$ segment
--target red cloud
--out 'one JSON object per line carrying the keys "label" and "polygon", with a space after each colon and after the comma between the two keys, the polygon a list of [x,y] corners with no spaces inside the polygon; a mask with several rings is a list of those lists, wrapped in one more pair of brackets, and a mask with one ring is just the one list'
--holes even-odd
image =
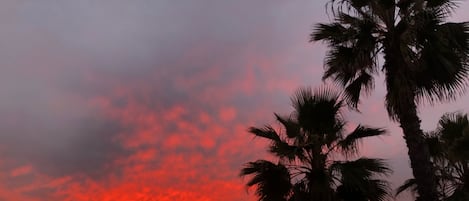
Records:
{"label": "red cloud", "polygon": [[30,165],[26,165],[24,166],[23,166],[13,169],[10,173],[11,176],[14,177],[15,177],[28,174],[32,172],[32,166]]}
{"label": "red cloud", "polygon": [[236,117],[236,109],[232,107],[223,107],[219,112],[219,117],[222,121],[227,122],[234,120]]}
{"label": "red cloud", "polygon": [[[96,179],[85,176],[72,175],[61,178],[50,178],[48,184],[36,189],[47,188],[56,188],[55,199],[67,201],[102,201],[181,200],[209,201],[222,200],[232,201],[253,199],[252,195],[247,194],[242,181],[237,175],[240,167],[254,150],[253,144],[257,146],[262,144],[252,142],[252,138],[247,135],[245,123],[241,123],[237,117],[237,110],[233,107],[221,107],[211,113],[182,105],[175,105],[168,108],[148,108],[128,94],[125,105],[114,105],[112,93],[95,99],[90,102],[109,118],[119,122],[129,128],[119,134],[115,141],[128,149],[131,154],[120,157],[108,165],[109,172],[100,179]],[[118,90],[121,96],[122,90]]]}

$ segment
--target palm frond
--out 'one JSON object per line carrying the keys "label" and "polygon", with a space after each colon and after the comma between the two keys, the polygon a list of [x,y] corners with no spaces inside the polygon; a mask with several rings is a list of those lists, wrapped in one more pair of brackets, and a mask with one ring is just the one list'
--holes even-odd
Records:
{"label": "palm frond", "polygon": [[418,88],[417,92],[418,98],[425,98],[431,101],[439,101],[452,100],[463,92],[467,85],[469,72],[468,60],[469,56],[469,23],[445,23],[443,24],[433,25],[419,32],[427,32],[420,40],[421,48],[420,59],[418,62],[419,69],[414,72],[416,84]]}
{"label": "palm frond", "polygon": [[333,78],[334,81],[342,85],[342,86],[346,86],[350,81],[354,79],[359,72],[363,69],[363,65],[362,65],[356,60],[358,53],[351,47],[340,45],[336,45],[338,46],[331,47],[326,56],[325,61],[325,72],[322,79]]}
{"label": "palm frond", "polygon": [[360,95],[364,92],[369,95],[370,91],[374,88],[374,80],[372,76],[368,73],[362,71],[359,76],[352,81],[345,87],[344,92],[344,96],[347,102],[347,104],[353,108],[357,108],[360,100]]}
{"label": "palm frond", "polygon": [[467,114],[464,114],[457,112],[453,113],[447,113],[442,116],[438,122],[438,126],[435,132],[438,139],[441,147],[440,151],[441,155],[439,158],[450,160],[452,163],[459,162],[467,163],[469,159],[469,120]]}
{"label": "palm frond", "polygon": [[434,164],[435,174],[438,180],[438,185],[440,196],[446,201],[453,201],[466,200],[469,198],[469,194],[465,194],[469,180],[469,173],[467,167],[469,159],[469,120],[467,115],[459,112],[445,113],[439,120],[436,130],[426,134],[425,139],[431,153],[433,164]]}
{"label": "palm frond", "polygon": [[[322,79],[332,78],[337,82],[343,86],[349,86],[353,81],[355,86],[350,86],[350,91],[356,92],[358,82],[366,85],[363,85],[370,88],[373,86],[370,77],[365,77],[371,73],[376,72],[378,47],[378,38],[380,31],[376,22],[370,16],[364,15],[358,17],[347,14],[343,12],[339,12],[335,22],[330,24],[319,24],[315,29],[311,35],[311,41],[325,41],[329,44],[330,50],[326,55],[325,64],[326,70]],[[342,3],[362,4],[359,1],[353,2],[344,1]],[[357,100],[356,96],[350,96]],[[369,2],[365,2],[367,5]]]}
{"label": "palm frond", "polygon": [[377,56],[377,46],[376,39],[372,36],[367,37],[363,35],[363,39],[351,39],[355,41],[352,45],[342,44],[332,46],[328,52],[325,59],[325,71],[323,79],[332,78],[341,85],[346,86],[353,80],[355,79],[363,72],[373,73],[376,72]]}
{"label": "palm frond", "polygon": [[[375,22],[368,18],[363,19],[354,17],[343,12],[336,20],[350,27],[344,27],[339,23],[335,23],[328,25],[321,24],[312,35],[312,40],[324,40],[329,43],[330,49],[326,55],[325,62],[325,71],[323,79],[332,78],[333,80],[346,88],[346,97],[351,106],[355,106],[358,102],[360,93],[362,88],[369,92],[373,87],[373,81],[371,74],[377,72],[378,39],[375,35],[380,32]],[[347,31],[343,33],[338,32],[339,36],[330,33],[340,29],[346,29]]]}
{"label": "palm frond", "polygon": [[446,16],[449,16],[452,12],[453,14],[454,10],[458,7],[458,2],[454,0],[426,0],[426,7],[430,9],[439,11],[440,12],[445,13]]}
{"label": "palm frond", "polygon": [[344,27],[344,26],[339,23],[324,24],[320,24],[316,25],[313,31],[310,36],[310,42],[324,40],[328,42],[331,46],[336,45],[348,42],[355,34],[356,36],[356,31],[352,29]]}
{"label": "palm frond", "polygon": [[[297,91],[295,95],[292,99],[292,102],[295,109],[294,115],[301,128],[310,134],[319,135],[328,134],[335,135],[342,129],[343,125],[341,118],[341,112],[340,110],[343,105],[342,100],[339,100],[339,93],[327,87],[314,89],[314,93],[310,88],[303,88]],[[317,136],[322,138],[325,136]]]}
{"label": "palm frond", "polygon": [[361,185],[340,185],[337,189],[337,193],[339,198],[340,198],[344,201],[380,201],[389,200],[391,197],[390,190],[391,192],[389,183],[384,180],[373,179],[369,180],[363,180]]}
{"label": "palm frond", "polygon": [[469,120],[467,115],[465,114],[459,113],[455,112],[457,113],[447,113],[443,115],[440,119],[438,123],[438,126],[436,131],[441,138],[449,143],[451,143],[458,138],[461,137],[466,129],[469,128]]}
{"label": "palm frond", "polygon": [[400,194],[405,191],[409,191],[416,195],[417,191],[417,184],[415,179],[413,178],[411,179],[407,179],[402,185],[398,187],[395,194],[396,196]]}
{"label": "palm frond", "polygon": [[299,201],[308,200],[312,200],[311,195],[305,182],[306,181],[299,181],[293,185],[293,192],[291,197],[289,201]]}
{"label": "palm frond", "polygon": [[367,196],[369,201],[382,201],[387,200],[391,198],[391,188],[389,182],[382,180],[378,179],[374,179],[367,182],[368,186],[366,192],[365,190],[365,195]]}
{"label": "palm frond", "polygon": [[360,125],[358,125],[353,131],[342,140],[339,142],[340,148],[346,152],[356,153],[358,151],[358,147],[357,145],[363,138],[375,136],[379,136],[384,134],[387,132],[383,129],[379,128],[373,128],[367,127]]}
{"label": "palm frond", "polygon": [[256,136],[257,136],[269,139],[273,141],[279,141],[281,140],[280,137],[276,131],[270,126],[266,126],[262,128],[252,127],[249,128],[248,131]]}
{"label": "palm frond", "polygon": [[467,189],[462,186],[461,187],[454,189],[454,190],[451,195],[446,198],[445,201],[464,201],[469,200],[469,193]]}
{"label": "palm frond", "polygon": [[337,13],[344,12],[352,12],[356,13],[363,12],[363,8],[364,8],[370,5],[372,1],[368,0],[331,0],[330,2],[331,6],[330,6],[333,13],[333,14],[337,15]]}
{"label": "palm frond", "polygon": [[334,169],[341,175],[340,180],[342,189],[338,189],[339,196],[342,196],[344,200],[359,200],[380,201],[387,200],[390,196],[390,184],[386,181],[376,178],[382,175],[388,175],[392,172],[391,170],[382,159],[361,158],[354,161],[344,161],[340,162],[338,161],[331,165],[331,169]]}
{"label": "palm frond", "polygon": [[283,117],[277,114],[274,114],[277,120],[278,121],[282,124],[285,129],[285,130],[287,137],[292,138],[294,138],[300,135],[301,128],[299,124],[293,119],[289,117]]}
{"label": "palm frond", "polygon": [[350,5],[356,9],[359,9],[366,6],[370,4],[370,0],[349,0]]}
{"label": "palm frond", "polygon": [[281,159],[288,159],[289,161],[293,161],[298,158],[298,159],[303,160],[307,157],[304,156],[304,150],[300,147],[288,144],[287,142],[280,140],[282,141],[276,141],[271,144],[269,148],[269,151],[273,154],[277,156]]}
{"label": "palm frond", "polygon": [[[469,163],[469,134],[466,133],[466,134],[462,136],[455,140],[453,144],[449,147],[449,151],[450,151],[452,157],[453,157],[457,160],[462,161],[466,161],[464,162]],[[469,179],[468,177],[468,181],[469,183]],[[468,175],[469,173],[469,172],[467,173]],[[467,127],[466,130],[468,129]]]}
{"label": "palm frond", "polygon": [[279,201],[283,200],[286,201],[291,189],[290,174],[288,169],[284,165],[280,164],[275,164],[269,161],[263,160],[257,160],[259,161],[251,162],[247,163],[245,167],[240,171],[240,176],[253,175],[251,179],[245,184],[249,187],[256,185],[256,194],[259,198],[260,201],[270,201],[272,200]]}
{"label": "palm frond", "polygon": [[444,156],[444,146],[441,141],[439,135],[435,134],[438,132],[430,132],[432,133],[427,133],[425,137],[425,140],[430,152],[430,155],[435,158],[445,157]]}
{"label": "palm frond", "polygon": [[353,184],[360,181],[364,179],[371,179],[376,176],[385,175],[389,175],[392,171],[388,166],[383,159],[364,158],[360,158],[353,161],[337,161],[331,165],[331,168],[337,171],[341,174],[343,184]]}

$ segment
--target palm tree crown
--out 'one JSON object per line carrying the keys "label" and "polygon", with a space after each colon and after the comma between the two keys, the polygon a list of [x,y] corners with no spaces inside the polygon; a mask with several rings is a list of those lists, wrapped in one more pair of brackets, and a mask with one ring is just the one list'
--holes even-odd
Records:
{"label": "palm tree crown", "polygon": [[[374,1],[370,0],[331,0],[332,7],[335,19],[333,23],[327,24],[318,24],[315,30],[311,35],[311,41],[326,41],[330,48],[326,58],[326,71],[323,78],[332,78],[343,85],[350,104],[354,106],[358,103],[361,90],[367,91],[373,88],[373,74],[377,74],[382,70],[386,75],[388,94],[386,98],[388,109],[392,117],[398,118],[401,97],[400,90],[394,89],[405,86],[411,89],[417,99],[426,98],[431,101],[452,99],[456,95],[455,91],[460,91],[464,88],[469,69],[467,64],[469,52],[469,26],[467,22],[460,23],[444,22],[456,6],[455,1],[447,0],[387,0]],[[384,65],[380,67],[378,61],[381,52],[384,56]]]}
{"label": "palm tree crown", "polygon": [[361,158],[354,160],[332,160],[336,158],[346,158],[357,155],[359,141],[366,137],[383,135],[385,130],[358,125],[353,131],[346,135],[345,130],[346,123],[342,117],[341,110],[344,105],[338,94],[327,88],[314,90],[308,89],[300,89],[292,99],[294,110],[289,116],[274,115],[283,129],[275,129],[269,125],[262,127],[252,127],[248,130],[256,136],[270,140],[269,151],[280,160],[276,163],[263,160],[248,163],[241,171],[240,176],[252,175],[246,186],[256,186],[256,193],[261,201],[289,201],[312,200],[333,201],[340,200],[375,201],[386,200],[388,193],[388,183],[379,179],[378,175],[386,175],[391,172],[382,159]]}
{"label": "palm tree crown", "polygon": [[[374,87],[374,77],[381,72],[384,73],[387,92],[385,100],[388,113],[391,118],[400,122],[409,151],[412,169],[417,182],[420,199],[426,201],[437,201],[436,183],[428,149],[423,138],[423,132],[420,127],[420,120],[417,114],[417,106],[420,100],[437,101],[450,100],[455,98],[466,86],[469,68],[468,64],[469,48],[469,23],[459,23],[445,22],[456,7],[456,0],[331,0],[329,4],[335,20],[328,24],[318,24],[311,36],[311,41],[324,41],[330,46],[325,61],[325,70],[324,79],[331,78],[345,87],[346,100],[350,106],[357,107],[361,94],[369,92]],[[381,55],[384,60],[383,65],[378,65]]]}

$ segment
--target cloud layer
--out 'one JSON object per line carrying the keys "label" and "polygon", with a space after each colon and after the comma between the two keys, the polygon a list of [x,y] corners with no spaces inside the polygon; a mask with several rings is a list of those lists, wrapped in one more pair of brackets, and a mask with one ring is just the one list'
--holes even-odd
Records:
{"label": "cloud layer", "polygon": [[[272,112],[289,113],[289,96],[299,86],[321,84],[323,49],[322,44],[307,44],[308,35],[314,23],[328,20],[323,10],[324,1],[280,1],[258,2],[248,1],[224,2],[212,0],[175,2],[171,1],[51,1],[19,1],[7,0],[0,3],[0,21],[2,25],[0,55],[0,157],[0,200],[31,201],[59,200],[68,201],[116,201],[185,200],[206,201],[225,200],[229,201],[254,200],[252,193],[248,194],[238,173],[244,163],[265,156],[265,142],[255,139],[246,132],[247,127],[273,122]],[[352,122],[390,128],[390,136],[364,144],[364,154],[389,158],[397,170],[392,181],[399,182],[409,176],[406,152],[398,127],[387,119],[382,103],[383,89],[378,82],[376,94],[363,102],[362,114],[347,113],[347,118]],[[432,110],[422,110],[425,129],[432,129],[440,113],[457,109],[467,110],[467,96],[450,106],[441,105]]]}

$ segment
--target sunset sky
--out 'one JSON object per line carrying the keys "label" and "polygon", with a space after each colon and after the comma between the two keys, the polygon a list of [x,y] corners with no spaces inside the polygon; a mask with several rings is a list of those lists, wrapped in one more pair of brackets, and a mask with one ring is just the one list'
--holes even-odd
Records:
{"label": "sunset sky", "polygon": [[[40,0],[0,0],[0,201],[239,201],[255,201],[254,190],[248,191],[238,174],[244,163],[266,156],[266,142],[247,133],[247,127],[274,123],[273,112],[285,114],[291,112],[290,96],[299,86],[321,86],[325,46],[320,43],[308,43],[308,37],[315,23],[330,21],[325,11],[325,0],[239,0],[235,1],[207,0]],[[347,111],[345,118],[353,124],[359,123],[388,129],[389,135],[364,142],[362,148],[362,155],[385,158],[395,170],[390,179],[396,186],[411,176],[408,159],[400,128],[388,119],[383,102],[385,92],[383,79],[377,79],[375,91],[360,104],[362,114]],[[433,130],[442,113],[456,111],[469,112],[469,95],[464,95],[455,102],[434,105],[424,104],[420,110],[423,130]],[[469,2],[463,2],[452,20],[469,21]],[[400,200],[409,200],[406,195]]]}

